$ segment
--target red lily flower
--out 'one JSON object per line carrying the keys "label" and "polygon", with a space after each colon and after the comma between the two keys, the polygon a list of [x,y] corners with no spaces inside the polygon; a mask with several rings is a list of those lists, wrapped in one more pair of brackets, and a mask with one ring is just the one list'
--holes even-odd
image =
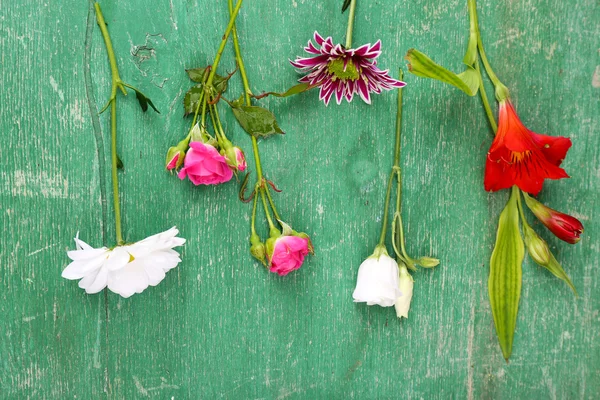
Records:
{"label": "red lily flower", "polygon": [[539,193],[545,179],[554,179],[569,178],[568,174],[563,169],[559,167],[572,143],[570,139],[565,137],[554,137],[535,133],[526,128],[520,120],[510,100],[506,99],[499,104],[499,126],[494,140],[488,153],[485,170],[484,185],[486,191],[495,191],[508,188],[516,185],[524,191],[535,195]]}
{"label": "red lily flower", "polygon": [[527,205],[534,214],[555,236],[564,241],[571,244],[576,244],[580,239],[580,235],[584,232],[584,228],[581,222],[576,218],[567,214],[557,211],[544,205],[535,199],[525,194],[525,200]]}

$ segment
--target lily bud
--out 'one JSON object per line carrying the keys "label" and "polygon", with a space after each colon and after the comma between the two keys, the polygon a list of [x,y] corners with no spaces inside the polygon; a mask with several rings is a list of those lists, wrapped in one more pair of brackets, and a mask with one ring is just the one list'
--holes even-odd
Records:
{"label": "lily bud", "polygon": [[412,299],[414,282],[412,277],[407,268],[402,262],[399,267],[399,294],[394,304],[396,312],[398,318],[408,318],[408,313],[410,309],[410,304]]}
{"label": "lily bud", "polygon": [[185,152],[179,149],[179,147],[170,147],[167,153],[166,162],[166,169],[169,170],[178,169],[183,165],[185,157]]}
{"label": "lily bud", "polygon": [[529,195],[525,195],[525,200],[527,205],[536,216],[552,233],[560,239],[568,243],[573,244],[577,243],[580,239],[580,236],[584,230],[582,223],[577,219],[569,215],[559,212],[544,205]]}
{"label": "lily bud", "polygon": [[525,241],[528,251],[533,260],[538,264],[542,266],[546,266],[550,263],[551,257],[551,253],[549,248],[546,242],[541,238],[537,234],[533,229],[527,226],[523,226]]}
{"label": "lily bud", "polygon": [[439,259],[434,258],[425,256],[423,256],[416,260],[417,264],[424,268],[432,268],[436,266],[440,263]]}

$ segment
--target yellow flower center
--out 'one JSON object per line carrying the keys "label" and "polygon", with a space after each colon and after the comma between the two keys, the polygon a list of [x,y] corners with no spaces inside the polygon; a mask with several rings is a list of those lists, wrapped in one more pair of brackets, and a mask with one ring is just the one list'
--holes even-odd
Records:
{"label": "yellow flower center", "polygon": [[359,72],[356,67],[353,63],[351,59],[337,58],[338,59],[331,60],[328,64],[328,72],[333,75],[332,80],[340,79],[343,81],[349,80],[353,81],[357,80],[360,76]]}

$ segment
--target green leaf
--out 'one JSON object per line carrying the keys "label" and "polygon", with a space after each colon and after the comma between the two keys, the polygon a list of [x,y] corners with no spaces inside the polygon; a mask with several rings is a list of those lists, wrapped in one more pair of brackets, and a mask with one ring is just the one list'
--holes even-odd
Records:
{"label": "green leaf", "polygon": [[342,13],[344,13],[346,9],[350,6],[352,0],[344,0],[344,2],[342,8]]}
{"label": "green leaf", "polygon": [[203,84],[200,83],[194,86],[185,94],[184,101],[184,115],[186,116],[195,112],[199,100],[204,91]]}
{"label": "green leaf", "polygon": [[213,86],[217,93],[222,93],[226,91],[228,85],[228,81],[230,78],[230,76],[226,77],[221,76],[217,74],[213,77],[212,87]]}
{"label": "green leaf", "polygon": [[500,215],[499,224],[495,246],[491,258],[488,285],[490,302],[498,338],[504,357],[507,361],[511,355],[514,333],[516,326],[522,279],[522,264],[524,256],[524,246],[519,229],[519,217],[516,197],[520,195],[518,189],[514,190],[506,206]]}
{"label": "green leaf", "polygon": [[144,113],[148,110],[148,106],[150,106],[155,112],[160,113],[158,109],[154,106],[153,102],[141,92],[139,90],[135,89],[134,90],[136,94],[136,97]]}
{"label": "green leaf", "polygon": [[283,98],[302,93],[314,87],[307,83],[301,83],[291,87],[291,88],[286,91],[282,93],[274,92],[266,92],[254,97],[257,99],[263,98],[269,96],[273,96]]}
{"label": "green leaf", "polygon": [[474,96],[478,92],[479,82],[478,75],[476,70],[470,66],[463,72],[459,74],[454,73],[437,64],[426,55],[415,49],[410,49],[404,59],[409,60],[408,70],[417,76],[435,79],[452,85],[458,88],[470,96]]}
{"label": "green leaf", "polygon": [[231,107],[236,118],[244,130],[250,135],[258,138],[261,137],[267,137],[276,134],[285,134],[278,125],[275,116],[269,110],[256,106],[241,106],[237,107]]}
{"label": "green leaf", "polygon": [[204,82],[207,77],[208,77],[208,73],[209,71],[207,67],[203,68],[195,68],[186,70],[186,72],[191,80],[195,82],[200,83]]}

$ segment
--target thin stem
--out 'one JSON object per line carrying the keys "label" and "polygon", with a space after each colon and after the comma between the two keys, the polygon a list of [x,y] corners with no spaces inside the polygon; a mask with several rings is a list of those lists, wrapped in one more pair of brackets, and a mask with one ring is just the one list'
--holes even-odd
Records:
{"label": "thin stem", "polygon": [[[264,181],[264,179],[258,145],[256,137],[251,136],[252,145],[255,162],[257,170],[257,185],[260,185],[261,196],[264,200],[264,191],[267,196],[275,217],[277,220],[281,220],[275,205],[268,186]],[[241,53],[237,31],[237,29],[234,22],[232,35],[236,61],[240,72],[244,89],[246,105],[251,106],[251,92],[244,62]],[[272,228],[272,222],[266,207],[266,202],[263,202],[269,223]],[[230,14],[234,12],[233,7],[233,0],[228,0]]]}
{"label": "thin stem", "polygon": [[490,79],[495,86],[504,85],[502,84],[493,70],[488,60],[484,49],[480,31],[478,23],[476,0],[468,0],[470,18],[472,24],[475,28],[477,33],[477,43],[480,55],[486,71]]}
{"label": "thin stem", "polygon": [[204,92],[202,92],[199,97],[194,115],[191,126],[190,131],[191,132],[197,121],[197,119],[200,109],[202,103],[203,105],[204,99]]}
{"label": "thin stem", "polygon": [[115,219],[115,228],[117,245],[121,245],[125,243],[122,236],[121,215],[120,208],[118,174],[118,159],[116,145],[117,147],[117,115],[116,98],[112,100],[111,109],[111,165],[112,173],[113,195],[113,200]]}
{"label": "thin stem", "polygon": [[279,215],[275,205],[271,194],[270,191],[267,186],[268,184],[264,182],[263,183],[264,188],[265,186],[265,191],[269,202],[273,211],[275,218],[279,221],[281,221],[281,219]]}
{"label": "thin stem", "polygon": [[265,212],[266,217],[268,221],[269,226],[271,229],[274,228],[274,224],[271,217],[270,212],[268,208],[267,202],[266,200],[264,186],[260,186],[258,189],[260,192],[261,198]]}
{"label": "thin stem", "polygon": [[492,128],[494,137],[498,128],[487,96],[483,82],[482,76],[480,68],[479,61],[476,61],[475,68],[478,74],[479,82],[479,90],[481,99],[488,119],[489,123]]}
{"label": "thin stem", "polygon": [[[396,128],[394,152],[394,163],[389,177],[386,191],[386,195],[384,207],[384,213],[381,233],[380,236],[379,245],[384,245],[387,230],[389,209],[389,205],[391,197],[391,191],[394,175],[397,175],[398,183],[397,196],[396,213],[400,213],[401,183],[401,171],[399,166],[401,147],[401,143],[402,107],[402,91],[401,87],[398,91],[398,97],[396,121]],[[403,77],[403,73],[400,69],[399,74],[400,81]]]}
{"label": "thin stem", "polygon": [[209,88],[212,83],[214,77],[223,52],[228,38],[230,34],[234,27],[235,21],[241,7],[243,0],[238,0],[235,7],[230,15],[230,19],[228,24],[224,35],[218,50],[209,75],[207,81],[207,85]]}
{"label": "thin stem", "polygon": [[256,235],[255,223],[257,207],[258,195],[255,190],[253,202],[253,207],[251,219],[251,231],[252,235]]}
{"label": "thin stem", "polygon": [[384,245],[386,236],[388,221],[388,216],[389,206],[391,195],[391,189],[394,176],[396,174],[396,170],[392,168],[388,181],[387,185],[385,202],[384,207],[384,212],[382,226],[379,242],[378,244],[382,246]]}
{"label": "thin stem", "polygon": [[218,130],[220,135],[223,140],[227,140],[220,118],[217,108],[217,104],[213,104],[212,106],[213,108],[217,126],[214,130]]}
{"label": "thin stem", "polygon": [[515,194],[518,196],[517,199],[518,210],[522,220],[522,224],[525,226],[530,227],[525,217],[524,211],[523,211],[521,195],[521,191],[516,185],[514,186],[513,187],[513,195],[516,189],[517,193]]}
{"label": "thin stem", "polygon": [[121,218],[119,194],[118,169],[117,166],[118,162],[117,149],[117,118],[116,95],[119,88],[126,94],[125,90],[121,82],[114,52],[109,34],[99,4],[95,3],[94,5],[96,13],[97,22],[100,28],[106,47],[111,68],[112,82],[111,96],[109,101],[111,104],[111,159],[113,194],[113,200],[115,219],[115,228],[117,245],[122,245],[124,242],[122,234]]}
{"label": "thin stem", "polygon": [[349,7],[349,13],[347,29],[346,34],[346,43],[345,45],[346,49],[350,49],[352,45],[352,38],[355,15],[355,11],[356,5],[357,0],[351,0],[351,3]]}
{"label": "thin stem", "polygon": [[[234,23],[233,30],[233,42],[236,60],[239,68],[242,79],[245,94],[245,98],[247,105],[251,105],[251,101],[249,84],[245,67],[239,46],[239,42],[236,25]],[[233,0],[228,0],[230,14],[233,14]]]}

